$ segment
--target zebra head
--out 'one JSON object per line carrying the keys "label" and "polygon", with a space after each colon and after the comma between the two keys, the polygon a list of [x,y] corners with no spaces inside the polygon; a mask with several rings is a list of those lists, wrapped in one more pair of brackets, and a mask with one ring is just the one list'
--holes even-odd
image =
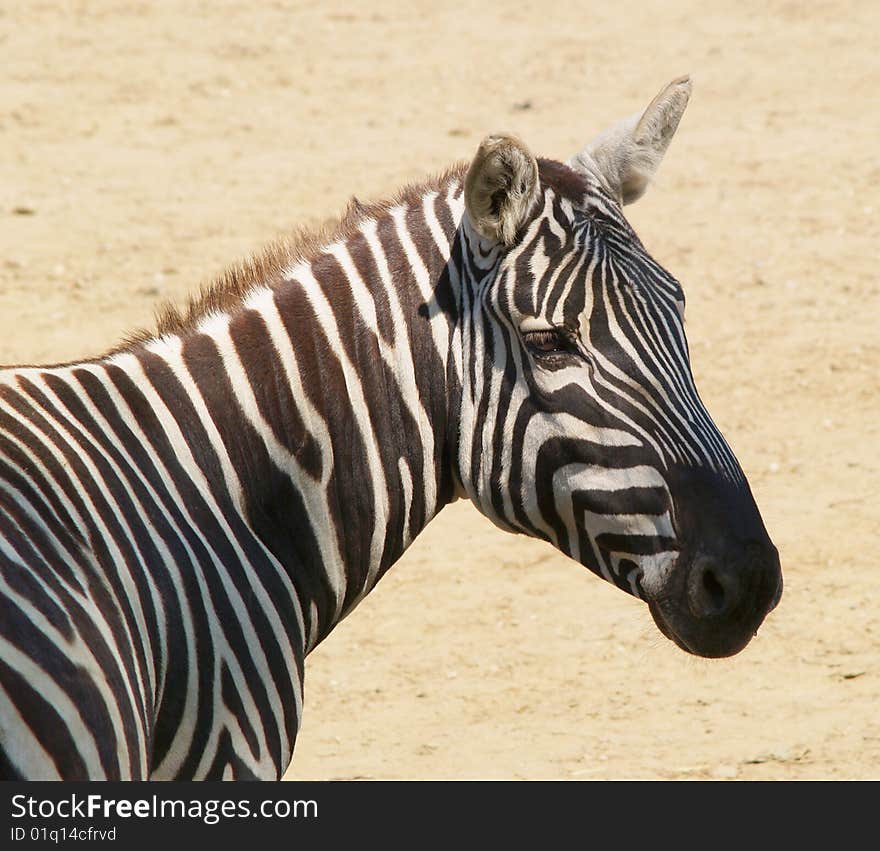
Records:
{"label": "zebra head", "polygon": [[646,601],[660,630],[687,652],[716,658],[741,651],[782,594],[780,563],[739,464],[699,398],[691,372],[684,328],[684,296],[679,282],[650,257],[622,213],[622,206],[640,198],[674,134],[691,92],[688,78],[669,84],[643,112],[610,128],[565,165],[536,159],[518,138],[499,135],[485,139],[465,177],[461,270],[462,288],[461,332],[463,389],[458,471],[463,488],[481,511],[503,528],[543,538],[615,585]]}

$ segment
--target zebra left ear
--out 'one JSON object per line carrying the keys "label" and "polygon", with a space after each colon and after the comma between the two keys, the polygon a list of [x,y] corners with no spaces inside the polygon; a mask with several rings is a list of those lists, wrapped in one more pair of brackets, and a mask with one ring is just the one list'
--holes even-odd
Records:
{"label": "zebra left ear", "polygon": [[691,81],[687,75],[673,80],[656,96],[643,113],[631,117],[611,126],[568,161],[568,165],[577,171],[597,173],[623,204],[632,203],[642,196],[661,161],[678,126],[691,94]]}
{"label": "zebra left ear", "polygon": [[471,222],[480,236],[508,245],[512,244],[517,232],[531,210],[538,184],[538,168],[536,158],[517,137],[506,135],[492,135],[484,139],[468,171],[465,181],[465,206]]}

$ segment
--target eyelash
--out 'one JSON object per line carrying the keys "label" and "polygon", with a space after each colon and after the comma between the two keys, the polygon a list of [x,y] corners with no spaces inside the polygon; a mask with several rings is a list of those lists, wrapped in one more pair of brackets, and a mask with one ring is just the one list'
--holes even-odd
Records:
{"label": "eyelash", "polygon": [[548,358],[557,358],[576,354],[568,336],[562,331],[558,329],[527,331],[522,335],[527,348],[537,357]]}

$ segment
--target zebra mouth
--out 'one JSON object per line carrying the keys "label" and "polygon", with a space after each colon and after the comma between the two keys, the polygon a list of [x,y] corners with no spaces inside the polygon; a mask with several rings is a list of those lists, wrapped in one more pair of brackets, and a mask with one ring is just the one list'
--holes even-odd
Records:
{"label": "zebra mouth", "polygon": [[664,636],[675,643],[680,649],[692,655],[708,658],[723,658],[735,655],[745,648],[757,632],[757,628],[753,629],[720,630],[716,628],[710,631],[694,627],[690,624],[681,623],[675,616],[664,613],[665,606],[649,601],[648,606],[657,627]]}

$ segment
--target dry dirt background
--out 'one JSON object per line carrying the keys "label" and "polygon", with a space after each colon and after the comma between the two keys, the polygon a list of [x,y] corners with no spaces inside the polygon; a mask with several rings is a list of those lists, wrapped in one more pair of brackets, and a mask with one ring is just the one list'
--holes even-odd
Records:
{"label": "dry dirt background", "polygon": [[148,324],[160,299],[180,299],[201,281],[286,228],[336,215],[352,192],[367,200],[470,155],[486,132],[514,129],[542,155],[566,158],[608,122],[642,107],[674,75],[692,73],[696,93],[655,185],[630,216],[648,248],[686,285],[693,364],[702,396],[741,460],[782,558],[787,591],[757,638],[738,658],[712,663],[685,656],[656,632],[646,608],[539,543],[499,532],[466,504],[447,508],[376,590],[309,660],[304,724],[290,778],[880,778],[880,607],[878,544],[880,473],[880,288],[877,273],[880,208],[880,68],[876,3],[669,0],[633,3],[202,3],[166,2],[26,2],[0,5],[0,362],[47,362],[98,353],[134,327]]}

